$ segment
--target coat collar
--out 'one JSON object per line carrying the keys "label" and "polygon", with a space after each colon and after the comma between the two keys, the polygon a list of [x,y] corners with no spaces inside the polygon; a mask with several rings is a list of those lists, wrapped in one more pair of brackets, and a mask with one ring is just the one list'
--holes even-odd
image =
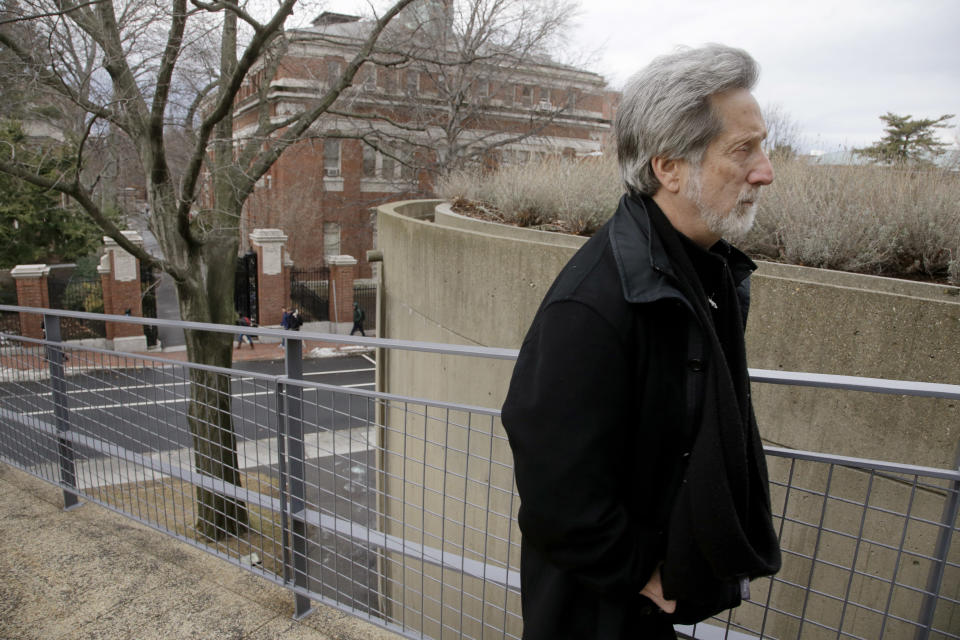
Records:
{"label": "coat collar", "polygon": [[[628,303],[646,303],[665,298],[678,298],[689,304],[674,284],[677,278],[660,238],[651,228],[647,207],[659,206],[648,196],[632,196],[626,193],[622,197],[609,227],[610,242],[620,276],[623,294]],[[721,252],[728,261],[735,284],[739,286],[757,267],[755,263],[738,249],[722,240]]]}

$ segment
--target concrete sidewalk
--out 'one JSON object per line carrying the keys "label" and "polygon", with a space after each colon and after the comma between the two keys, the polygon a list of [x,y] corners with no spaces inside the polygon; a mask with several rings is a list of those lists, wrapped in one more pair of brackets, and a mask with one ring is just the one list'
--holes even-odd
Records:
{"label": "concrete sidewalk", "polygon": [[301,621],[293,620],[293,594],[286,589],[90,502],[64,512],[61,491],[55,487],[0,461],[0,639],[172,639],[395,640],[400,637],[323,605]]}
{"label": "concrete sidewalk", "polygon": [[[5,372],[12,376],[18,371],[40,370],[45,372],[49,366],[43,347],[32,345],[23,348],[9,347],[0,349],[0,376]],[[303,358],[309,359],[369,354],[375,351],[372,347],[322,341],[304,340],[301,347]],[[232,357],[235,368],[243,368],[241,363],[252,361],[282,361],[285,357],[285,350],[278,341],[276,342],[259,342],[252,348],[245,343],[241,348],[234,342]],[[96,366],[100,367],[121,366],[128,366],[132,359],[136,360],[140,356],[182,362],[188,360],[185,348],[181,346],[168,349],[113,356],[95,356]],[[69,358],[73,346],[67,343],[66,352]],[[78,354],[83,351],[83,346],[76,346]],[[68,359],[67,364],[68,368],[76,365],[76,360],[72,366]]]}

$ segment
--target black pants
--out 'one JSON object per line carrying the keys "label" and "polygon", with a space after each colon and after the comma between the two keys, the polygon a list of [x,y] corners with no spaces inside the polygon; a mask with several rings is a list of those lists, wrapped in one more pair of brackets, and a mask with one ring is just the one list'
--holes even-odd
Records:
{"label": "black pants", "polygon": [[361,323],[355,322],[354,322],[351,330],[350,335],[352,335],[357,331],[359,330],[360,334],[365,337],[365,333]]}

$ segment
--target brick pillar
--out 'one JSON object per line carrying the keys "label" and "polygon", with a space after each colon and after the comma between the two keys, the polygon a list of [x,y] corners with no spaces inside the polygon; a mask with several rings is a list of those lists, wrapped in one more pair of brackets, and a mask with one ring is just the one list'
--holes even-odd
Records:
{"label": "brick pillar", "polygon": [[270,325],[279,325],[282,317],[282,308],[290,306],[289,267],[287,263],[285,246],[288,236],[279,229],[255,229],[249,236],[252,247],[257,253],[258,278],[257,285],[257,299],[259,324],[263,326]]}
{"label": "brick pillar", "polygon": [[[138,259],[123,249],[111,238],[104,236],[105,253],[98,268],[103,289],[104,313],[112,315],[129,315],[142,318],[141,283]],[[147,351],[146,339],[143,325],[116,323],[106,323],[107,339],[113,341],[114,349],[126,351]],[[124,236],[133,243],[142,246],[143,242],[142,238],[136,231],[123,231]]]}
{"label": "brick pillar", "polygon": [[352,326],[353,301],[355,272],[358,261],[354,257],[347,255],[330,256],[326,261],[330,269],[330,286],[329,313],[331,325],[336,332],[336,325],[347,323]]}
{"label": "brick pillar", "polygon": [[[49,308],[49,295],[47,279],[49,268],[46,264],[32,264],[30,265],[18,265],[11,270],[11,276],[16,280],[17,300],[19,306],[39,308]],[[20,313],[20,331],[22,336],[39,339],[43,337],[42,316],[38,314]]]}

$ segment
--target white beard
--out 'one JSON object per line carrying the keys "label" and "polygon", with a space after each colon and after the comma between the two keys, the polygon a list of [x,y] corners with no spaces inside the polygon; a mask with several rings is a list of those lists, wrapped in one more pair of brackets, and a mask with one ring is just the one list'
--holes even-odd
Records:
{"label": "white beard", "polygon": [[694,203],[700,217],[711,232],[727,240],[735,241],[745,236],[753,226],[756,214],[756,202],[759,197],[761,187],[747,187],[741,192],[735,205],[729,211],[719,211],[705,204],[702,200],[702,182],[699,168],[692,173],[683,194]]}

